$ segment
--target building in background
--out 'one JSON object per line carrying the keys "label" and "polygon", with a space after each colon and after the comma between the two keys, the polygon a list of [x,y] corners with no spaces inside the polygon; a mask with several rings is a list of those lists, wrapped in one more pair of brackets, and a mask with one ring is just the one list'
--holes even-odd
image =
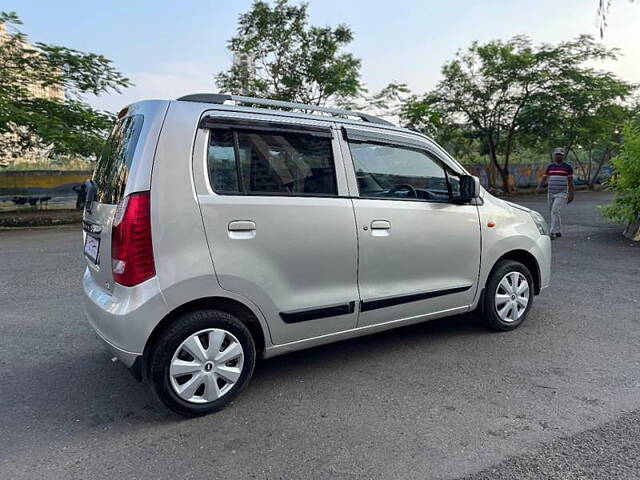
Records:
{"label": "building in background", "polygon": [[250,87],[255,79],[256,74],[255,61],[253,56],[251,53],[243,52],[236,52],[233,56],[233,66],[241,69],[247,72],[243,77],[245,80],[242,90],[242,95],[250,95],[251,93]]}
{"label": "building in background", "polygon": [[[30,164],[46,161],[51,150],[50,146],[44,145],[25,130],[24,131],[18,126],[14,126],[15,131],[2,134],[0,134],[0,168],[8,168],[17,163]],[[56,101],[64,101],[65,95],[63,86],[59,85],[44,86],[35,82],[26,85],[26,88],[32,98],[41,98]],[[20,148],[18,140],[26,135],[35,146],[25,151]],[[0,45],[10,39],[10,33],[7,32],[4,24],[0,22]],[[35,54],[37,55],[37,50],[33,46]]]}
{"label": "building in background", "polygon": [[[29,92],[34,98],[42,98],[54,100],[64,101],[65,95],[64,88],[59,85],[43,86],[37,83],[33,83],[26,86]],[[10,38],[10,34],[6,30],[6,26],[2,23],[0,23],[0,44],[6,41]],[[31,47],[37,52],[36,48],[32,45],[27,43],[27,45]]]}

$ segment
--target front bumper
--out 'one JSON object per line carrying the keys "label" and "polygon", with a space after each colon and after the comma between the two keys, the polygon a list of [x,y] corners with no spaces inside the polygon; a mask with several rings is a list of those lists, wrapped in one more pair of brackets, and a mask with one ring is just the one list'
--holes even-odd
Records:
{"label": "front bumper", "polygon": [[546,288],[549,286],[551,275],[551,257],[552,253],[551,248],[551,241],[549,235],[541,235],[537,243],[537,252],[536,256],[540,270],[540,284],[541,290]]}

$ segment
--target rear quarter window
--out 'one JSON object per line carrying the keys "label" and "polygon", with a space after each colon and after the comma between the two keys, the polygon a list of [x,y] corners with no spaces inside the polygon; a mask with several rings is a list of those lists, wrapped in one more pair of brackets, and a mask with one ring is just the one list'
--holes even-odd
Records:
{"label": "rear quarter window", "polygon": [[112,204],[118,204],[122,199],[127,183],[129,172],[131,168],[135,151],[143,124],[143,115],[132,115],[119,120],[114,127],[107,141],[98,161],[94,172],[93,179],[97,187],[97,193],[96,200],[101,203]]}

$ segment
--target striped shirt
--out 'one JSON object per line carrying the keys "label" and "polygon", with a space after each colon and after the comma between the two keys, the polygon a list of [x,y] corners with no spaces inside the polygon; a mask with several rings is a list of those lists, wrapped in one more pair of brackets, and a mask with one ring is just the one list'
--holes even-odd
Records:
{"label": "striped shirt", "polygon": [[568,179],[573,177],[573,170],[571,166],[564,162],[559,163],[553,163],[548,166],[544,174],[548,179],[548,193],[552,195],[558,193],[564,193],[568,191]]}

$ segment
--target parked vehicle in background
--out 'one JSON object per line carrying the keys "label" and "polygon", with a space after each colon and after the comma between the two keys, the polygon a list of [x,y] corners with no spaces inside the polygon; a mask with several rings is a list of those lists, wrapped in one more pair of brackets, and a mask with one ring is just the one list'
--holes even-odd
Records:
{"label": "parked vehicle in background", "polygon": [[493,197],[440,147],[428,138],[366,114],[255,98],[196,93],[173,101],[143,101],[123,109],[89,183],[83,223],[87,266],[83,281],[87,318],[107,347],[141,380],[147,380],[160,401],[182,415],[202,415],[224,407],[247,385],[257,359],[404,325],[475,310],[492,329],[511,330],[519,326],[530,312],[535,295],[550,282],[550,242],[546,223],[538,213]]}

